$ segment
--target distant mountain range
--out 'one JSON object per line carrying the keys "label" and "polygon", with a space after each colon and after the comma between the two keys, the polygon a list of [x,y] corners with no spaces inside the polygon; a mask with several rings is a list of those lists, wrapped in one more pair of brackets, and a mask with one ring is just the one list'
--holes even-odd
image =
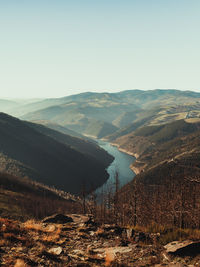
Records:
{"label": "distant mountain range", "polygon": [[[144,119],[146,124],[156,124],[169,122],[178,119],[182,119],[187,116],[196,117],[200,115],[200,93],[188,91],[170,90],[149,90],[148,91],[136,90],[123,91],[118,93],[95,93],[89,92],[60,98],[50,99],[46,99],[27,104],[27,103],[12,103],[5,110],[5,105],[0,105],[1,111],[3,111],[26,120],[37,121],[45,121],[51,124],[56,124],[82,134],[98,138],[102,138],[116,133],[116,131],[120,131],[124,127],[130,127],[129,125],[136,123],[142,126]],[[177,109],[177,105],[179,105],[179,109]]]}

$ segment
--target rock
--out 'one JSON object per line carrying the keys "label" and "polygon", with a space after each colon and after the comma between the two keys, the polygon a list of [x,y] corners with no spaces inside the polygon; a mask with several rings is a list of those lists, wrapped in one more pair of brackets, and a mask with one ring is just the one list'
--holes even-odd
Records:
{"label": "rock", "polygon": [[53,215],[44,219],[43,218],[43,223],[54,223],[63,224],[71,222],[73,222],[73,219],[71,217],[63,215],[64,214],[55,214],[57,215]]}
{"label": "rock", "polygon": [[54,248],[49,249],[49,251],[48,252],[55,255],[60,255],[62,252],[62,248],[61,247],[58,247]]}
{"label": "rock", "polygon": [[166,249],[166,252],[172,254],[180,256],[193,256],[200,255],[200,241],[196,241],[187,240],[183,241],[175,241],[168,244],[163,247]]}
{"label": "rock", "polygon": [[74,220],[72,221],[76,224],[80,224],[79,225],[83,224],[83,227],[85,223],[89,221],[90,217],[89,215],[75,214],[69,214],[71,215],[67,215],[69,216]]}
{"label": "rock", "polygon": [[49,232],[54,232],[56,230],[56,226],[54,225],[48,225],[47,230]]}
{"label": "rock", "polygon": [[132,248],[130,247],[111,247],[107,248],[102,248],[94,249],[93,251],[97,253],[102,254],[103,254],[105,257],[106,253],[110,253],[112,252],[115,256],[118,253],[122,254],[131,252],[132,250]]}
{"label": "rock", "polygon": [[186,240],[184,241],[175,241],[171,242],[164,246],[164,249],[165,247],[167,253],[173,253],[177,251],[179,249],[189,245],[193,243],[192,241]]}

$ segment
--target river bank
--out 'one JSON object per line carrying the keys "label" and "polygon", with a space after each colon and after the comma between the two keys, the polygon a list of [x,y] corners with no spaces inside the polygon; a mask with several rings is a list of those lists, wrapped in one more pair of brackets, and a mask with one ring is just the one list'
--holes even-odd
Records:
{"label": "river bank", "polygon": [[139,154],[131,152],[125,149],[121,148],[118,144],[114,143],[111,143],[111,145],[117,147],[118,150],[122,152],[132,156],[135,157],[136,160],[130,165],[130,168],[135,174],[136,175],[142,172],[143,168],[137,167],[133,165],[133,163],[137,163],[137,159],[139,158]]}
{"label": "river bank", "polygon": [[116,177],[116,173],[118,174],[119,184],[120,182],[120,187],[122,187],[133,179],[135,175],[135,173],[131,166],[135,159],[135,156],[129,153],[126,153],[126,151],[123,151],[116,146],[110,143],[103,140],[96,140],[99,146],[105,150],[111,155],[114,157],[114,161],[109,165],[107,169],[106,169],[109,175],[109,178],[105,184],[101,187],[97,189],[99,193],[102,189],[105,190],[109,187],[110,188],[114,186]]}

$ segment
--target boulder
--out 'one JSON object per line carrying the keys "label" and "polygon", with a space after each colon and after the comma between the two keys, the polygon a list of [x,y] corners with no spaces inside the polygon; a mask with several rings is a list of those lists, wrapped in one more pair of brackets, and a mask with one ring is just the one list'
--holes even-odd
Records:
{"label": "boulder", "polygon": [[166,252],[172,254],[180,256],[193,256],[200,255],[200,241],[196,241],[187,240],[183,241],[176,241],[169,243],[163,247],[166,249]]}
{"label": "boulder", "polygon": [[48,217],[44,219],[43,218],[43,223],[54,223],[63,224],[71,222],[73,222],[73,219],[71,217],[61,214],[55,214],[57,215],[53,215]]}

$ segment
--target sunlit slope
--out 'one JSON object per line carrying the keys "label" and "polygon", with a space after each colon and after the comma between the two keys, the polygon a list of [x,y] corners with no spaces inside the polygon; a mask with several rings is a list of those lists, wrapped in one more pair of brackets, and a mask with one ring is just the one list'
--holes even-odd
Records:
{"label": "sunlit slope", "polygon": [[[133,123],[137,123],[141,120],[145,119],[147,124],[159,124],[169,122],[177,119],[181,119],[187,116],[198,116],[199,112],[199,108],[200,94],[195,92],[188,91],[168,90],[151,90],[147,91],[137,90],[130,90],[117,93],[95,93],[89,92],[58,99],[45,100],[39,103],[38,109],[30,110],[21,118],[31,120],[47,120],[56,123],[80,133],[93,136],[99,138],[113,134],[120,129]],[[177,108],[173,108],[178,105],[186,108]],[[44,104],[42,108],[42,103]]]}
{"label": "sunlit slope", "polygon": [[122,148],[128,151],[137,155],[137,159],[133,165],[137,172],[151,168],[160,164],[164,162],[173,161],[176,157],[176,159],[180,159],[181,157],[185,157],[194,153],[196,154],[198,153],[194,151],[198,151],[200,146],[199,136],[200,132],[200,121],[196,121],[192,122],[187,120],[180,120],[167,124],[160,125],[154,126],[148,126],[142,127],[128,134],[118,138],[114,142]]}

